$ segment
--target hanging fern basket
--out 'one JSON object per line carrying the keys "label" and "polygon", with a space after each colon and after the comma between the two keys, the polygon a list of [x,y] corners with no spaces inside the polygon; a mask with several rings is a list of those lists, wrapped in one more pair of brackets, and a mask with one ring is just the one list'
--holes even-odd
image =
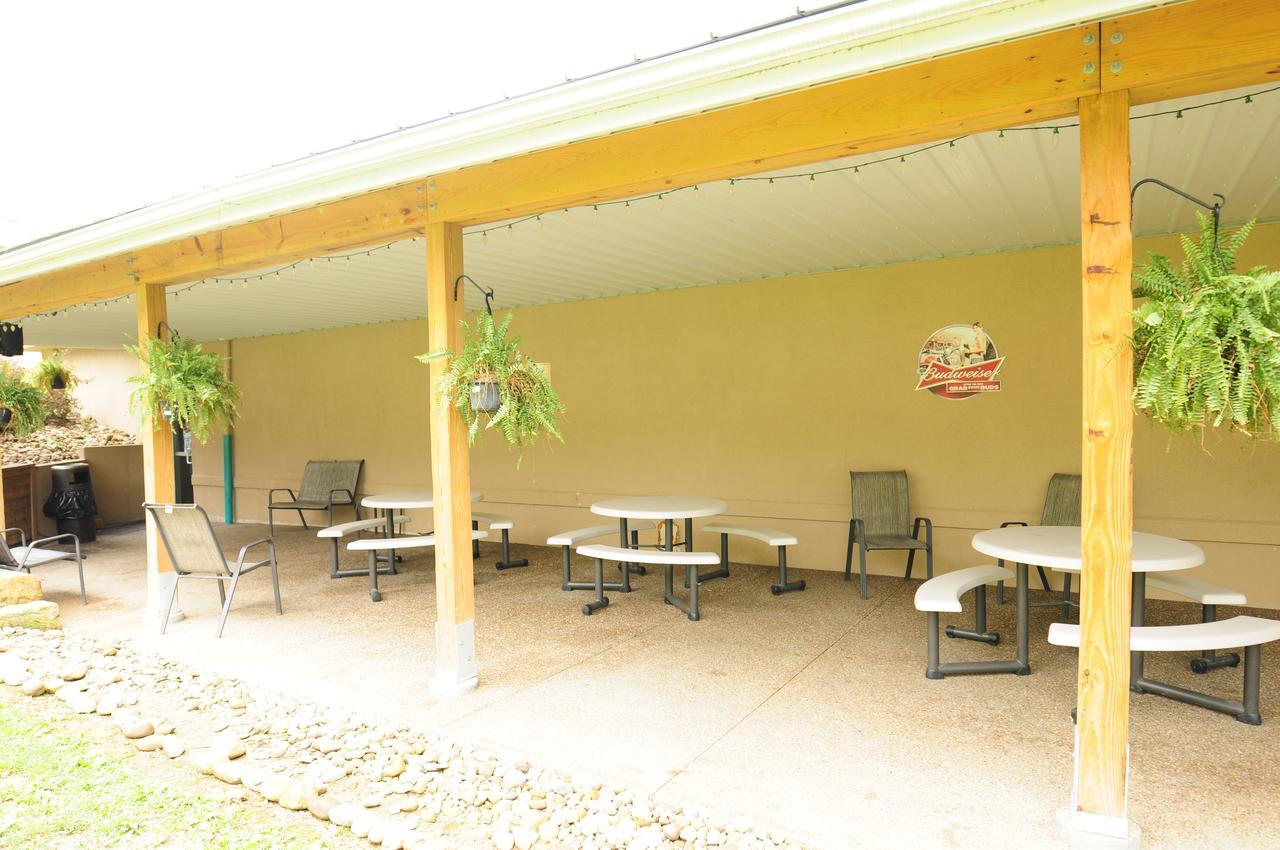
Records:
{"label": "hanging fern basket", "polygon": [[1255,224],[1251,222],[1218,240],[1208,216],[1200,215],[1201,238],[1180,237],[1185,259],[1177,267],[1165,256],[1154,254],[1135,273],[1135,296],[1148,299],[1134,311],[1134,403],[1137,410],[1174,431],[1202,431],[1206,428],[1227,428],[1258,439],[1280,440],[1280,430],[1276,418],[1280,405],[1280,273],[1257,266],[1245,272],[1236,272],[1236,255]]}
{"label": "hanging fern basket", "polygon": [[519,348],[519,338],[507,338],[512,316],[510,312],[498,323],[488,311],[478,314],[474,326],[462,322],[464,338],[462,348],[456,352],[441,350],[418,356],[423,363],[444,359],[448,364],[438,386],[441,404],[455,406],[467,426],[469,443],[473,445],[484,430],[498,430],[510,445],[521,450],[546,434],[562,440],[555,420],[565,407],[554,390],[544,369]]}
{"label": "hanging fern basket", "polygon": [[8,428],[13,418],[13,411],[7,407],[0,407],[0,430],[4,430]]}

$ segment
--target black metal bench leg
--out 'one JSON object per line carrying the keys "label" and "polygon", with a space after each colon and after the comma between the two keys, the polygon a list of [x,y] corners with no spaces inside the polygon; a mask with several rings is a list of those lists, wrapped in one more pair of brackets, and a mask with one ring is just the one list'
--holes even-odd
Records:
{"label": "black metal bench leg", "polygon": [[[472,544],[472,553],[473,559],[478,559],[480,556],[480,547],[479,540],[473,537]],[[472,520],[471,527],[473,531],[478,531],[478,521]]]}
{"label": "black metal bench leg", "polygon": [[1061,616],[1064,621],[1070,618],[1071,599],[1072,573],[1063,573],[1063,585],[1061,611]]}
{"label": "black metal bench leg", "polygon": [[866,557],[867,551],[863,542],[859,540],[860,597],[864,600],[868,598],[868,587]]}
{"label": "black metal bench leg", "polygon": [[786,546],[778,546],[778,555],[779,582],[771,587],[771,592],[776,596],[786,592],[795,591],[803,591],[807,583],[803,580],[788,582],[787,563],[787,553]]}
{"label": "black metal bench leg", "polygon": [[[375,550],[369,550],[369,566],[370,594],[372,602],[381,602],[382,596],[378,588],[377,581],[378,570],[376,552]],[[394,554],[393,550],[390,554]]]}
{"label": "black metal bench leg", "polygon": [[604,581],[603,577],[604,567],[603,559],[595,559],[595,581],[596,599],[583,605],[581,610],[584,615],[589,616],[595,611],[608,606],[609,602],[608,598],[604,594]]}
{"label": "black metal bench leg", "polygon": [[690,585],[690,608],[688,614],[688,618],[692,621],[697,621],[700,619],[699,596],[699,589],[701,582],[696,565],[688,565],[686,569],[686,575]]}
{"label": "black metal bench leg", "polygon": [[944,675],[939,669],[940,652],[939,645],[940,641],[939,634],[939,613],[931,611],[928,615],[928,662],[925,677],[932,680],[944,679]]}
{"label": "black metal bench leg", "polygon": [[1260,645],[1245,647],[1243,698],[1243,712],[1236,717],[1238,721],[1251,725],[1261,725],[1260,706],[1260,671],[1261,649]]}
{"label": "black metal bench leg", "polygon": [[563,553],[563,560],[562,562],[563,572],[562,591],[570,591],[571,577],[571,547],[567,545],[562,547]]}
{"label": "black metal bench leg", "polygon": [[331,579],[339,578],[338,572],[339,570],[339,550],[337,538],[331,538],[331,568],[330,575]]}
{"label": "black metal bench leg", "polygon": [[[1190,668],[1193,672],[1202,674],[1223,667],[1234,667],[1239,665],[1240,661],[1239,653],[1232,652],[1219,655],[1213,650],[1203,650],[1199,659],[1193,659],[1190,663]],[[1208,623],[1216,621],[1216,605],[1204,604],[1202,608],[1202,622]]]}
{"label": "black metal bench leg", "polygon": [[529,563],[527,559],[512,560],[510,554],[509,529],[501,529],[502,560],[495,564],[496,569],[503,570],[527,566]]}

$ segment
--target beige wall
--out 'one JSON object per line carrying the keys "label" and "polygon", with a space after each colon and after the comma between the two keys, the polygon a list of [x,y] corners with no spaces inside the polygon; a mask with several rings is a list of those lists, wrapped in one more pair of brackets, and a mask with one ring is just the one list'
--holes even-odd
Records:
{"label": "beige wall", "polygon": [[71,349],[66,352],[66,360],[82,381],[73,391],[84,412],[107,425],[135,435],[139,428],[136,418],[128,410],[128,397],[131,386],[125,382],[140,371],[139,360],[119,347],[119,349]]}
{"label": "beige wall", "polygon": [[[473,453],[473,483],[518,522],[515,540],[541,543],[549,533],[590,522],[587,505],[612,494],[687,493],[728,498],[733,516],[792,530],[802,541],[791,554],[794,567],[842,570],[849,505],[847,469],[907,468],[914,510],[935,520],[938,564],[944,570],[981,562],[968,543],[973,532],[1010,519],[1037,519],[1049,475],[1080,470],[1080,288],[1078,247],[1060,247],[519,309],[514,325],[532,356],[553,365],[555,382],[569,409],[562,423],[566,442],[530,450],[517,471],[514,454],[492,437]],[[307,458],[365,457],[364,493],[429,486],[426,369],[411,358],[427,348],[423,321],[235,341],[232,370],[245,395],[236,437],[237,502],[240,520],[263,519],[266,487],[296,485]],[[1269,607],[1280,607],[1280,576],[1274,568],[1280,537],[1270,483],[1280,478],[1280,447],[1214,438],[1206,451],[1195,439],[1172,438],[1140,419],[1136,439],[1136,527],[1195,540],[1206,546],[1211,573]],[[1001,393],[954,403],[914,390],[916,353],[928,334],[943,324],[982,320],[1006,360]],[[222,514],[220,445],[213,441],[196,455],[197,497],[215,516]],[[1241,261],[1280,264],[1280,226],[1259,227]],[[740,542],[734,557],[770,563],[773,552]],[[875,572],[900,572],[900,554],[875,555]],[[1168,250],[1172,242],[1163,240],[1138,246]]]}

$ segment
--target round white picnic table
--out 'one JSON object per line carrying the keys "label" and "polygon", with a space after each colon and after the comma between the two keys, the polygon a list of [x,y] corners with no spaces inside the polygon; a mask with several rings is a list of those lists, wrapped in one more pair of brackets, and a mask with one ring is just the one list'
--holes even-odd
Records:
{"label": "round white picnic table", "polygon": [[[1012,562],[1046,567],[1061,571],[1077,573],[1081,571],[1081,528],[1074,526],[1010,526],[977,532],[972,539],[973,548],[986,555]],[[1198,546],[1178,539],[1140,532],[1133,532],[1132,569],[1134,573],[1172,571],[1192,568],[1204,564],[1205,554]]]}
{"label": "round white picnic table", "polygon": [[[723,500],[701,497],[675,496],[633,496],[616,498],[593,503],[590,508],[591,512],[603,516],[619,518],[620,547],[629,548],[628,520],[684,520],[686,551],[692,551],[692,519],[717,515],[727,512],[728,504]],[[630,573],[644,575],[646,571],[644,566],[637,564],[623,564],[623,592],[630,591]],[[673,548],[674,527],[673,523],[666,526],[665,546],[669,550]]]}
{"label": "round white picnic table", "polygon": [[[375,509],[394,510],[417,509],[433,509],[434,499],[433,491],[427,491],[410,491],[379,495],[365,496],[361,502],[362,506]],[[471,494],[471,501],[476,502],[483,498],[483,494],[474,490]]]}
{"label": "round white picnic table", "polygon": [[[1082,557],[1081,528],[1074,526],[1010,526],[975,533],[972,546],[981,553],[1019,565],[1019,582],[1025,582],[1025,564],[1037,565],[1065,572],[1080,573]],[[1132,532],[1132,603],[1131,626],[1143,626],[1145,614],[1145,585],[1147,573],[1188,569],[1204,564],[1204,551],[1194,544],[1174,538],[1140,532]],[[1131,652],[1131,683],[1143,679],[1143,652]]]}

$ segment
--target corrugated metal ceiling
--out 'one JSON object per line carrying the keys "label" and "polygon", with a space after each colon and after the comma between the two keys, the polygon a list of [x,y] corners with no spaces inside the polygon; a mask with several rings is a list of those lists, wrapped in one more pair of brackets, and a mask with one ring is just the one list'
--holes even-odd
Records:
{"label": "corrugated metal ceiling", "polygon": [[[778,179],[712,183],[634,202],[572,209],[466,236],[466,270],[478,282],[495,288],[497,307],[529,305],[1067,243],[1078,242],[1078,133],[1072,126],[1055,133],[1045,130],[985,134],[917,153],[911,148],[881,154],[882,164],[865,166],[866,157],[776,174]],[[354,256],[308,261],[288,270],[255,272],[248,281],[210,281],[169,294],[172,323],[191,338],[217,340],[418,318],[425,315],[423,242],[418,240]],[[1258,97],[1250,104],[1237,102],[1132,122],[1134,179],[1155,176],[1203,197],[1219,191],[1230,198],[1224,216],[1229,222],[1280,217],[1280,91]],[[134,335],[132,301],[125,300],[25,322],[27,345],[91,347],[117,346]],[[1135,205],[1135,230],[1141,234],[1172,232],[1194,227],[1194,208],[1154,189],[1143,189]],[[1242,91],[1135,109],[1138,116],[1208,102]],[[469,309],[478,307],[478,292],[467,292]],[[847,169],[809,179],[808,174],[834,168]]]}

